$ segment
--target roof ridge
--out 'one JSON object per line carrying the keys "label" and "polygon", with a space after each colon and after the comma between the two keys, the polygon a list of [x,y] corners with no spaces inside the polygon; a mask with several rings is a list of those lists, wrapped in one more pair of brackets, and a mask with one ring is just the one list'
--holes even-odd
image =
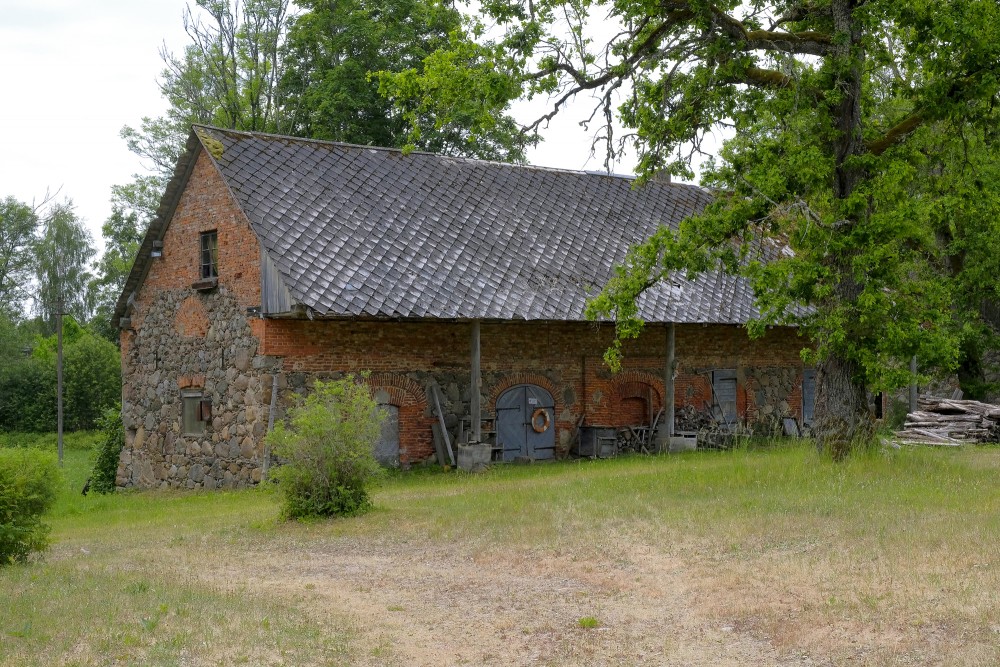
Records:
{"label": "roof ridge", "polygon": [[[634,174],[623,174],[601,170],[572,169],[530,164],[522,164],[459,156],[444,155],[428,151],[414,150],[406,153],[400,148],[358,144],[264,132],[221,128],[215,126],[195,123],[191,128],[202,128],[210,131],[244,136],[333,146],[349,148],[364,149],[406,155],[420,155],[445,160],[452,160],[485,165],[492,165],[527,170],[584,176],[592,176],[612,178],[634,181],[639,178]],[[647,183],[655,183],[660,186],[671,186],[708,192],[706,188],[694,183],[668,182],[650,179]]]}

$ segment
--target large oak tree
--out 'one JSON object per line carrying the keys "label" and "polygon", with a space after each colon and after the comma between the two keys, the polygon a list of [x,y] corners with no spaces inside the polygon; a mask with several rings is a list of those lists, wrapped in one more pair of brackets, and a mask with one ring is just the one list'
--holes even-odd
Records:
{"label": "large oak tree", "polygon": [[[727,127],[732,136],[702,177],[718,194],[715,204],[674,231],[664,229],[630,253],[630,258],[591,306],[593,316],[614,316],[620,336],[635,335],[641,326],[634,303],[641,291],[674,271],[692,273],[723,267],[752,279],[763,318],[750,327],[758,332],[769,324],[797,324],[814,342],[806,356],[819,362],[816,433],[822,446],[839,456],[872,434],[867,389],[896,387],[909,381],[908,360],[915,354],[926,371],[956,367],[969,308],[956,308],[956,275],[946,278],[959,246],[940,232],[956,229],[942,206],[963,211],[963,226],[997,225],[971,212],[995,209],[996,190],[949,182],[929,164],[937,160],[951,169],[962,160],[954,154],[942,162],[934,147],[978,144],[990,162],[997,160],[992,134],[1000,85],[1000,5],[993,0],[716,0],[488,0],[481,6],[486,16],[447,49],[428,57],[422,74],[384,75],[383,89],[412,105],[414,99],[445,120],[454,108],[483,119],[504,110],[515,95],[552,94],[553,106],[534,126],[553,120],[566,102],[583,91],[598,97],[597,118],[621,120],[638,148],[642,176],[660,171],[691,176],[691,162],[708,134]],[[590,39],[593,27],[617,25],[610,37]],[[774,242],[794,250],[783,254]]]}

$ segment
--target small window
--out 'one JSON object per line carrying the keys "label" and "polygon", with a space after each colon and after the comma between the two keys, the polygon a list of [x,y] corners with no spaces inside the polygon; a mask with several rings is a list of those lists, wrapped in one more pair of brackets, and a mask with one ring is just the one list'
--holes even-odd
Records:
{"label": "small window", "polygon": [[737,376],[735,370],[715,370],[712,375],[712,387],[714,395],[714,415],[716,420],[727,425],[735,424],[737,420]]}
{"label": "small window", "polygon": [[212,404],[210,399],[205,399],[201,391],[184,391],[182,395],[182,427],[183,433],[191,435],[200,435],[204,433],[206,424],[211,418],[211,410]]}
{"label": "small window", "polygon": [[200,245],[201,249],[200,258],[200,279],[216,278],[218,274],[217,262],[218,250],[217,231],[203,232],[200,238]]}

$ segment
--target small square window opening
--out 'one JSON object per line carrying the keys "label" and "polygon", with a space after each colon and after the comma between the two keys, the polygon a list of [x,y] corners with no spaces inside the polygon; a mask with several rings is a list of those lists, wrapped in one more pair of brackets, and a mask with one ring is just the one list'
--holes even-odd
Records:
{"label": "small square window opening", "polygon": [[189,391],[182,393],[182,433],[190,435],[202,435],[205,431],[205,418],[203,404],[203,395],[200,391],[196,392]]}
{"label": "small square window opening", "polygon": [[217,261],[218,257],[218,250],[217,231],[203,232],[200,238],[201,245],[200,262],[200,275],[201,279],[216,278],[218,275]]}

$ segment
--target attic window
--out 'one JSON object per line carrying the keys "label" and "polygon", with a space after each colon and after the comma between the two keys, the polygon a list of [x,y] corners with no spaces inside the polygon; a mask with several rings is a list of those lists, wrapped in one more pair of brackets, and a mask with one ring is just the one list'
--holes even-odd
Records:
{"label": "attic window", "polygon": [[218,274],[218,268],[217,264],[218,254],[218,248],[217,231],[213,231],[205,232],[200,235],[200,279],[206,279],[217,278]]}

